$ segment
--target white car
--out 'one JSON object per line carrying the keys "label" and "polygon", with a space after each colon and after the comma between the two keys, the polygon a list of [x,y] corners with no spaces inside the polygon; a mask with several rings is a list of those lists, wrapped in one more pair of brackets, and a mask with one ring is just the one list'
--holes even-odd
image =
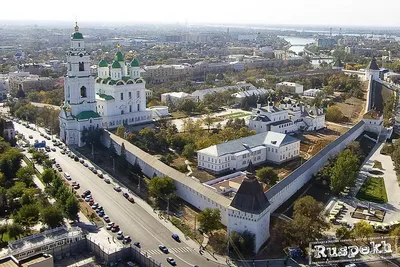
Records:
{"label": "white car", "polygon": [[[114,223],[113,222],[109,222],[107,226],[106,227],[107,230],[111,230],[112,226],[113,228]],[[107,217],[108,217],[108,216],[107,215]]]}
{"label": "white car", "polygon": [[120,192],[122,191],[120,190],[122,190],[120,186],[115,186],[114,189],[115,191]]}
{"label": "white car", "polygon": [[[104,219],[105,222],[110,222],[110,219],[108,215],[104,215],[103,219]],[[111,228],[110,227],[110,229],[111,229]]]}

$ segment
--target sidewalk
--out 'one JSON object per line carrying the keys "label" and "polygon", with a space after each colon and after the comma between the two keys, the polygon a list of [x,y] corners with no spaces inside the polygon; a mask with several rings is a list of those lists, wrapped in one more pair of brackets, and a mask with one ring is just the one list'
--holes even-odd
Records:
{"label": "sidewalk", "polygon": [[[71,223],[67,220],[64,221],[67,226],[70,227],[76,226],[80,228],[87,233],[87,238],[89,239],[98,245],[105,251],[115,251],[123,248],[123,245],[118,241],[108,232],[107,232],[105,228],[98,228],[81,212],[78,213],[79,218],[79,222]],[[40,190],[41,189],[44,193],[45,186],[39,178],[34,174],[34,182]],[[41,173],[43,172],[43,168],[40,164],[35,164],[35,168]],[[53,204],[57,201],[53,197],[48,197],[50,203]],[[27,166],[25,162],[26,161],[22,161],[22,166]],[[24,154],[29,158],[28,153]]]}

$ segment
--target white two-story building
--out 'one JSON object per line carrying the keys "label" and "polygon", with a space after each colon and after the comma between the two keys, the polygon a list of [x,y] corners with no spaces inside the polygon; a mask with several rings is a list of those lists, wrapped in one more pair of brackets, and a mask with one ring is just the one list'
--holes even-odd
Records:
{"label": "white two-story building", "polygon": [[248,165],[251,160],[255,166],[267,162],[271,162],[275,164],[280,164],[286,161],[290,160],[299,156],[300,148],[300,141],[297,139],[285,134],[270,131],[234,140],[220,144],[211,146],[207,148],[197,151],[198,163],[198,167],[214,173],[221,173],[245,169]]}
{"label": "white two-story building", "polygon": [[269,102],[266,106],[262,107],[259,103],[256,109],[253,109],[251,117],[249,121],[249,129],[254,130],[258,133],[270,131],[281,133],[288,133],[300,131],[315,131],[325,127],[325,115],[322,109],[298,103],[292,104],[292,100],[286,100],[288,101],[282,100],[278,106],[275,106],[273,102]]}

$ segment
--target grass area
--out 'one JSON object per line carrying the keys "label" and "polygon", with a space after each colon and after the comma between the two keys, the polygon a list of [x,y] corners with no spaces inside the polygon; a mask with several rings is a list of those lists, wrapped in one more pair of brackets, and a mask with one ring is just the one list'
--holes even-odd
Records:
{"label": "grass area", "polygon": [[171,112],[170,115],[175,119],[180,119],[188,117],[186,114],[180,111],[173,111],[175,112]]}
{"label": "grass area", "polygon": [[387,201],[387,196],[383,177],[368,177],[362,186],[356,197],[360,200],[364,201],[368,201],[378,203],[386,203]]}
{"label": "grass area", "polygon": [[361,119],[360,115],[363,111],[365,104],[365,100],[363,99],[359,99],[354,97],[350,97],[343,102],[334,104],[342,111],[342,112],[344,116],[346,116],[349,120],[349,121],[353,123],[357,122]]}
{"label": "grass area", "polygon": [[236,112],[228,114],[221,116],[224,117],[226,119],[232,119],[244,117],[249,116],[250,114],[243,112]]}
{"label": "grass area", "polygon": [[382,163],[379,161],[375,160],[374,163],[373,168],[377,168],[378,169],[383,170]]}

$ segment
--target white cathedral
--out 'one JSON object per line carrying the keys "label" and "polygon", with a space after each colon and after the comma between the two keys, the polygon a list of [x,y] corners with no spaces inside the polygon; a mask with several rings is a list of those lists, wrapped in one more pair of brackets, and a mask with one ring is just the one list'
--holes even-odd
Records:
{"label": "white cathedral", "polygon": [[97,78],[92,76],[90,72],[90,59],[89,54],[85,49],[84,39],[82,34],[79,32],[79,28],[76,24],[75,30],[72,34],[70,48],[67,54],[67,73],[64,83],[64,90],[65,100],[59,115],[60,123],[60,139],[68,145],[76,145],[80,146],[84,145],[82,138],[82,131],[91,127],[98,128],[115,128],[121,125],[127,125],[143,123],[152,121],[152,114],[151,110],[146,109],[146,101],[145,82],[140,76],[140,69],[138,59],[133,59],[131,63],[126,63],[122,52],[118,50],[115,55],[115,59],[112,64],[108,64],[105,60],[101,60],[98,65],[98,74]]}

